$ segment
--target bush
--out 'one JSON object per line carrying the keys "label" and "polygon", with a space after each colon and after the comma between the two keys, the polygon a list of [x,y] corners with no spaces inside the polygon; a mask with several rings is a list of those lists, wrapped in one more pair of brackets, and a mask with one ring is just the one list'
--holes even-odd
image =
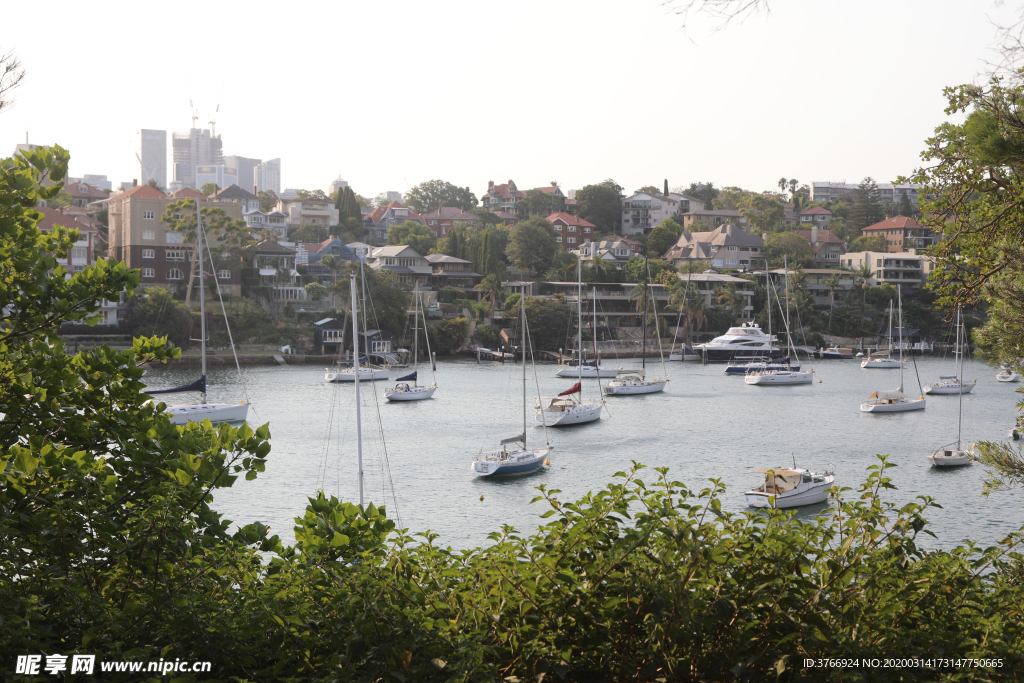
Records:
{"label": "bush", "polygon": [[500,329],[493,325],[478,325],[473,336],[473,340],[480,345],[493,350],[501,346],[502,342],[500,335]]}
{"label": "bush", "polygon": [[439,288],[438,293],[438,301],[441,303],[453,303],[458,299],[463,297],[464,295],[463,291],[455,288]]}
{"label": "bush", "polygon": [[452,355],[463,344],[469,328],[469,321],[463,317],[431,323],[427,327],[432,350],[440,356]]}

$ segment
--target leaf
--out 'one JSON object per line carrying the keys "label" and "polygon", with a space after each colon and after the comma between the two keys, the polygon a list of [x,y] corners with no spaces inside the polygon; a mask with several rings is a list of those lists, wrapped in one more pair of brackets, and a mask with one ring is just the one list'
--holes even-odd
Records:
{"label": "leaf", "polygon": [[443,669],[447,666],[447,662],[438,658],[434,658],[429,661],[433,664],[439,669]]}

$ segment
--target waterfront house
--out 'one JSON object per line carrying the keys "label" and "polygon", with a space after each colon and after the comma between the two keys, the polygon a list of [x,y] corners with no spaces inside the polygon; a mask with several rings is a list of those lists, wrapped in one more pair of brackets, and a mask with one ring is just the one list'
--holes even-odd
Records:
{"label": "waterfront house", "polygon": [[881,236],[886,239],[888,246],[888,251],[893,253],[905,251],[912,248],[917,249],[931,246],[935,241],[934,233],[928,228],[921,225],[914,217],[896,216],[867,227],[862,230],[863,237]]}
{"label": "waterfront house", "polygon": [[441,207],[421,217],[436,238],[440,239],[446,236],[449,230],[457,223],[463,223],[469,225],[474,225],[480,222],[479,217],[472,213],[464,211],[457,207]]}
{"label": "waterfront house", "polygon": [[822,267],[836,266],[840,264],[842,256],[845,252],[845,246],[840,238],[827,229],[819,228],[815,223],[809,230],[795,230],[795,234],[807,240],[814,255],[815,264]]}
{"label": "waterfront house", "polygon": [[318,355],[329,355],[340,354],[343,347],[346,327],[343,320],[332,318],[326,318],[313,323],[314,328],[313,343],[313,354]]}
{"label": "waterfront house", "polygon": [[663,258],[677,267],[691,263],[703,262],[714,268],[751,269],[755,266],[755,259],[760,258],[763,251],[764,241],[761,236],[749,234],[736,225],[726,224],[707,232],[683,232],[675,245],[666,252]]}
{"label": "waterfront house", "polygon": [[430,265],[432,271],[428,281],[431,286],[437,288],[456,288],[464,290],[470,290],[480,283],[484,276],[473,271],[473,262],[444,254],[432,254],[427,256],[426,260]]}
{"label": "waterfront house", "polygon": [[390,245],[373,248],[366,262],[372,269],[391,272],[400,282],[422,286],[427,286],[433,271],[430,263],[410,246],[404,245]]}
{"label": "waterfront house", "polygon": [[917,253],[915,249],[908,252],[850,252],[843,255],[840,263],[848,268],[855,270],[866,264],[872,273],[867,281],[870,286],[877,286],[883,284],[890,284],[913,288],[923,287],[935,266],[935,257]]}

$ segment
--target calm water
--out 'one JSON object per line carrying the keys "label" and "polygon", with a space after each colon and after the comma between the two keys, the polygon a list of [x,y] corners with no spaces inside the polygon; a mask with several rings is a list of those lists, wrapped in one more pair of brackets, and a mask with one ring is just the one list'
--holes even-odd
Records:
{"label": "calm water", "polygon": [[[528,504],[540,483],[562,490],[565,501],[602,488],[634,459],[650,466],[668,466],[674,478],[697,490],[711,477],[722,478],[729,488],[722,505],[734,511],[746,510],[742,492],[758,482],[754,468],[792,464],[818,470],[833,464],[840,485],[857,487],[878,453],[888,453],[897,467],[888,471],[899,490],[888,494],[896,503],[930,494],[944,509],[927,514],[940,548],[971,538],[987,546],[1024,524],[1024,492],[1012,491],[981,496],[985,472],[978,465],[951,470],[932,469],[924,456],[957,439],[958,396],[929,397],[926,411],[887,415],[862,414],[859,401],[877,389],[897,388],[898,370],[861,370],[858,361],[814,361],[803,365],[815,368],[820,384],[785,387],[746,386],[741,376],[724,376],[724,365],[668,363],[669,387],[664,394],[608,398],[608,411],[600,422],[567,429],[547,429],[553,450],[549,469],[531,476],[498,481],[476,479],[469,470],[474,455],[521,431],[521,366],[465,361],[438,362],[438,390],[430,401],[390,404],[383,399],[386,381],[362,386],[367,500],[386,503],[390,517],[399,514],[401,525],[415,531],[433,530],[441,543],[461,548],[487,543],[486,535],[506,523],[532,532],[546,508]],[[353,502],[357,500],[353,387],[324,384],[322,366],[243,368],[251,402],[249,424],[270,423],[272,447],[265,473],[253,482],[238,481],[233,489],[216,493],[215,507],[236,523],[265,522],[287,542],[293,542],[292,523],[318,488]],[[963,441],[1004,439],[1015,414],[1016,384],[997,384],[994,369],[976,361],[967,361],[964,375],[980,381],[963,402]],[[211,400],[237,401],[240,393],[234,368],[210,372]],[[570,387],[572,381],[553,377],[557,365],[543,364],[536,367],[541,393],[548,396]],[[155,389],[191,380],[192,370],[151,370],[146,378]],[[926,358],[916,361],[923,383],[953,372],[951,360]],[[528,386],[530,446],[543,445],[543,429],[532,426],[536,391],[531,371]],[[905,387],[917,387],[913,363],[908,363]],[[639,359],[616,362],[617,366],[639,367]],[[596,381],[587,380],[583,386],[594,398]],[[429,382],[429,368],[421,365],[420,376]],[[660,376],[659,362],[647,366]],[[386,457],[380,436],[381,426],[386,440]]]}

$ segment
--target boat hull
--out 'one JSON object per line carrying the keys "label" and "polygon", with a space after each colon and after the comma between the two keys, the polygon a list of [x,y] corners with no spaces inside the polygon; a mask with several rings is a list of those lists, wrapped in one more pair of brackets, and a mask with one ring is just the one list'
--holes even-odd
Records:
{"label": "boat hull", "polygon": [[234,404],[214,403],[206,404],[182,405],[166,406],[165,411],[169,416],[172,423],[176,425],[184,425],[190,422],[201,422],[207,418],[212,422],[238,422],[246,420],[249,406],[245,403]]}
{"label": "boat hull", "polygon": [[[388,380],[390,375],[389,369],[370,369],[364,368],[360,370],[359,379],[361,382],[366,381],[375,381]],[[355,373],[350,370],[335,373],[331,372],[325,373],[325,381],[330,383],[355,382]]]}
{"label": "boat hull", "polygon": [[834,482],[828,481],[801,491],[790,494],[772,494],[756,491],[749,491],[745,495],[748,506],[759,508],[773,507],[783,509],[815,504],[826,501],[829,495],[829,491]]}
{"label": "boat hull", "polygon": [[711,348],[705,348],[708,362],[739,361],[763,361],[769,359],[778,359],[784,356],[782,350],[776,349],[772,349],[770,352],[766,345],[763,349],[753,349],[749,347],[743,349]]}
{"label": "boat hull", "polygon": [[640,383],[630,383],[618,385],[611,383],[603,388],[607,395],[628,395],[647,394],[660,392],[664,390],[668,380],[654,380]]}
{"label": "boat hull", "polygon": [[893,359],[871,359],[862,361],[861,367],[865,369],[898,369],[901,367],[901,363],[897,360]]}
{"label": "boat hull", "polygon": [[813,383],[814,372],[799,372],[777,371],[775,372],[768,372],[761,374],[747,374],[744,379],[745,383],[749,385],[766,386],[776,386],[806,384]]}
{"label": "boat hull", "polygon": [[579,405],[567,410],[557,411],[538,410],[535,416],[536,424],[548,427],[565,427],[597,421],[601,418],[601,411],[604,404],[588,402]]}
{"label": "boat hull", "polygon": [[503,453],[495,454],[486,458],[474,461],[471,466],[471,470],[476,476],[487,477],[521,476],[537,471],[543,467],[547,455],[552,449],[547,448],[534,451],[519,451],[505,454]]}
{"label": "boat hull", "polygon": [[996,377],[997,381],[1007,383],[1018,382],[1021,380],[1021,376],[1017,373],[1013,372],[1005,375],[1001,374],[997,374]]}
{"label": "boat hull", "polygon": [[944,383],[937,383],[924,387],[924,393],[934,395],[957,395],[961,393],[968,394],[976,387],[976,381],[974,382],[953,385]]}
{"label": "boat hull", "polygon": [[694,362],[700,362],[704,359],[701,355],[692,351],[687,351],[682,353],[671,353],[668,358],[669,361]]}
{"label": "boat hull", "polygon": [[573,379],[577,379],[582,376],[583,379],[594,378],[614,378],[618,372],[616,369],[608,368],[595,368],[591,366],[583,366],[582,371],[577,367],[566,367],[556,372],[557,377]]}
{"label": "boat hull", "polygon": [[898,401],[891,403],[862,403],[860,409],[862,412],[875,413],[886,413],[905,412],[925,409],[926,405],[926,399],[909,399],[905,401]]}
{"label": "boat hull", "polygon": [[398,402],[405,401],[412,401],[423,400],[431,398],[436,390],[436,387],[414,387],[407,390],[397,391],[385,392],[385,398],[390,401],[394,401]]}
{"label": "boat hull", "polygon": [[971,465],[971,460],[966,451],[955,451],[943,450],[928,456],[929,462],[936,467],[957,467]]}
{"label": "boat hull", "polygon": [[757,372],[768,370],[779,371],[783,371],[787,370],[796,372],[800,370],[800,366],[786,363],[748,363],[744,364],[731,364],[726,366],[725,373],[732,375],[745,375],[752,371]]}

